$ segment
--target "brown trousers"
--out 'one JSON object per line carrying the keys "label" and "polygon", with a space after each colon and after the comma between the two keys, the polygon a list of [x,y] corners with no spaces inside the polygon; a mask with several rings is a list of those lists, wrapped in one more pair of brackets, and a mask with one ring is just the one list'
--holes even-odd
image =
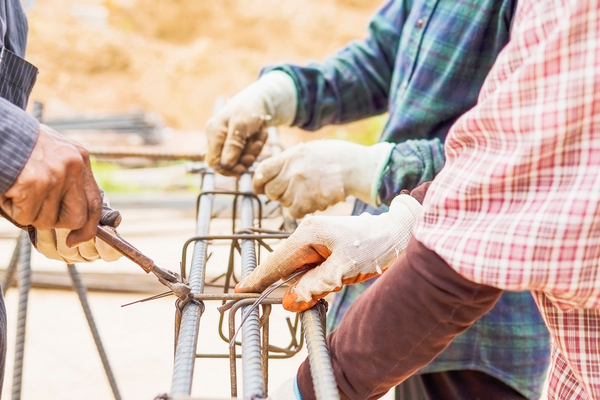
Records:
{"label": "brown trousers", "polygon": [[[342,399],[360,400],[377,399],[433,360],[458,335],[470,327],[472,323],[492,308],[501,294],[501,290],[468,281],[453,270],[435,253],[413,239],[404,254],[352,305],[338,329],[327,338],[334,372]],[[303,399],[308,400],[315,398],[309,364],[307,360],[298,369],[298,383]]]}

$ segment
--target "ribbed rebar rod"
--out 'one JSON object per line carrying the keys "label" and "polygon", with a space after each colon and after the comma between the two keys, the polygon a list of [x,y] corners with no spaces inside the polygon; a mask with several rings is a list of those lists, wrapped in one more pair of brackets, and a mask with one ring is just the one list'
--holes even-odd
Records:
{"label": "ribbed rebar rod", "polygon": [[[202,310],[201,305],[193,301],[187,303],[182,310],[181,321],[176,347],[171,392],[172,397],[191,395],[192,382],[198,336],[198,332]],[[204,290],[205,268],[207,253],[207,241],[197,241],[194,246],[190,271],[188,279],[192,288],[191,295],[201,294]],[[211,218],[213,199],[213,194],[201,196],[198,206],[196,236],[207,235]],[[214,173],[208,169],[203,176],[202,185],[202,191],[214,191]]]}
{"label": "ribbed rebar rod", "polygon": [[[245,306],[242,310],[242,318],[247,318],[242,328],[242,357],[244,398],[249,399],[253,399],[258,398],[262,399],[266,397],[265,381],[263,375],[261,347],[260,326],[259,314],[258,309],[251,310],[251,306]],[[242,279],[246,279],[253,271],[257,263],[255,251],[255,244],[254,240],[241,240],[242,268]],[[241,222],[242,228],[253,228],[254,213],[252,197],[244,196],[241,201]],[[251,175],[247,173],[241,176],[239,180],[239,190],[242,192],[252,192],[252,182]]]}
{"label": "ribbed rebar rod", "polygon": [[4,278],[2,285],[2,289],[5,295],[10,286],[13,284],[17,269],[18,263],[19,251],[19,247],[18,243],[20,238],[17,238],[16,244],[8,267],[6,272]]}
{"label": "ribbed rebar rod", "polygon": [[340,399],[335,378],[331,364],[331,361],[326,344],[324,326],[325,306],[320,302],[308,310],[301,313],[301,317],[303,329],[307,345],[309,362],[311,373],[313,379],[315,392],[317,400],[335,400]]}
{"label": "ribbed rebar rod", "polygon": [[111,367],[102,342],[88,301],[87,290],[81,279],[79,273],[74,264],[68,264],[68,269],[75,289],[77,293],[90,329],[101,360],[108,380],[115,399],[117,400],[121,400],[121,396]]}
{"label": "ribbed rebar rod", "polygon": [[31,286],[31,270],[30,266],[31,250],[31,244],[29,240],[29,236],[27,232],[22,232],[19,237],[18,243],[19,249],[19,267],[18,274],[19,300],[17,318],[17,327],[12,387],[12,400],[20,400],[21,396],[22,378],[25,340],[28,297]]}

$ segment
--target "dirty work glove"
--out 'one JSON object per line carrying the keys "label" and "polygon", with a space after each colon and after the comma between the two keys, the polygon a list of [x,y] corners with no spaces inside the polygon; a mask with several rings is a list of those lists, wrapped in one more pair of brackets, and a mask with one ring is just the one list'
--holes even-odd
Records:
{"label": "dirty work glove", "polygon": [[328,207],[344,200],[351,195],[369,204],[376,204],[378,178],[388,161],[395,144],[384,142],[367,146],[341,140],[318,140],[294,146],[278,155],[267,159],[259,164],[253,177],[253,185],[255,193],[265,193],[270,200],[276,200],[289,209],[291,215],[296,218],[301,218],[310,213],[324,210]]}
{"label": "dirty work glove", "polygon": [[286,240],[245,280],[236,285],[235,292],[261,292],[268,286],[282,278],[286,278],[297,270],[306,267],[312,268],[298,279],[287,291],[283,298],[284,309],[295,312],[306,310],[329,293],[339,291],[343,285],[357,283],[383,273],[405,249],[412,235],[412,227],[421,208],[420,203],[410,195],[402,194],[394,199],[388,212],[377,216],[365,213],[358,216],[314,216],[303,220],[295,232]]}
{"label": "dirty work glove", "polygon": [[[110,262],[120,258],[121,254],[103,241],[95,237],[90,240],[81,243],[71,248],[66,245],[66,239],[71,231],[67,229],[38,230],[31,226],[27,226],[31,242],[39,252],[48,258],[63,261],[68,263],[85,262],[91,262],[100,259]],[[120,213],[110,207],[108,198],[102,190],[101,192],[103,203],[101,218],[100,223],[106,226],[109,232],[116,234],[116,230],[122,219]]]}
{"label": "dirty work glove", "polygon": [[297,102],[297,91],[293,79],[286,73],[279,71],[273,71],[266,74],[237,94],[222,108],[215,113],[208,121],[205,129],[208,143],[206,158],[207,162],[219,172],[226,175],[239,175],[246,171],[254,162],[261,151],[267,139],[266,126],[291,125],[295,117]]}

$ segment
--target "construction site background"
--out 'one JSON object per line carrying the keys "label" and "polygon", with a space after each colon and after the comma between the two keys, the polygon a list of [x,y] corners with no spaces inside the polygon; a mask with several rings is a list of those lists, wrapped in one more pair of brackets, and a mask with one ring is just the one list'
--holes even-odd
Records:
{"label": "construction site background", "polygon": [[[350,40],[364,37],[368,20],[379,3],[365,0],[24,0],[30,25],[27,59],[41,70],[31,100],[44,103],[44,118],[99,117],[141,110],[159,114],[173,131],[158,147],[165,151],[203,152],[205,141],[202,131],[218,96],[231,96],[256,79],[261,66],[286,61],[301,63],[322,59]],[[34,288],[30,293],[21,399],[101,400],[113,398],[75,292]],[[119,232],[162,267],[177,271],[184,241],[195,234],[195,198],[199,188],[198,175],[186,175],[183,163],[152,164],[152,168],[130,168],[94,162],[95,176],[111,195],[112,204],[124,214]],[[123,304],[157,293],[105,293],[89,292],[90,303],[123,400],[149,400],[170,390],[173,364],[174,301],[172,297],[121,308]],[[284,148],[298,141],[332,137],[373,143],[380,130],[383,118],[309,133],[290,128],[282,130],[279,135]],[[196,365],[192,394],[207,398],[227,398],[229,393],[228,360],[199,360]],[[155,282],[130,260],[122,259],[113,263],[98,262],[77,266],[82,276],[102,273],[117,278],[123,274],[139,276],[137,282]],[[227,345],[217,335],[218,315],[215,302],[209,303],[200,325],[202,337],[198,350],[205,352],[227,352]],[[7,366],[2,394],[7,399],[11,394],[18,292],[12,287],[6,293],[9,338]],[[268,386],[271,390],[292,376],[306,354],[306,350],[292,359],[271,361]],[[5,221],[0,222],[0,251],[3,268],[7,266],[19,231]],[[68,280],[65,263],[49,260],[33,251],[32,273],[60,274]],[[270,336],[278,346],[290,339],[284,317],[290,313],[274,306]],[[226,269],[229,245],[214,246],[206,276],[218,276]],[[86,144],[121,144],[142,143],[124,139],[127,135],[83,134],[75,136]],[[229,233],[230,220],[216,217],[210,233]],[[352,206],[344,202],[328,212],[348,214]],[[220,176],[217,187],[231,186],[231,182]],[[269,220],[264,226],[275,229],[281,221]]]}
{"label": "construction site background", "polygon": [[[216,96],[231,96],[256,79],[262,66],[282,62],[306,63],[312,60],[321,60],[351,40],[364,37],[369,18],[379,3],[363,0],[225,0],[209,1],[187,0],[30,0],[28,8],[30,27],[27,58],[41,70],[31,100],[44,102],[46,118],[88,115],[95,116],[141,109],[159,113],[168,125],[179,131],[201,131],[212,113]],[[378,136],[380,123],[363,122],[342,128],[330,128],[316,134],[308,134],[298,129],[287,131],[283,140],[307,140],[328,136],[371,142]],[[205,142],[200,135],[186,137],[187,144],[202,150]]]}

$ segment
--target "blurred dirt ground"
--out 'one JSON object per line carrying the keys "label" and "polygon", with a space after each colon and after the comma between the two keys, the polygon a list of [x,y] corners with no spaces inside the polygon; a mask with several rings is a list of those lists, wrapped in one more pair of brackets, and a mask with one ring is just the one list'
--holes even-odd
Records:
{"label": "blurred dirt ground", "polygon": [[99,115],[138,109],[158,112],[171,127],[180,130],[202,130],[211,113],[217,96],[231,96],[256,79],[262,66],[286,61],[301,63],[322,59],[351,40],[365,36],[368,19],[379,3],[365,0],[221,0],[209,1],[187,0],[36,0],[29,9],[30,29],[27,58],[41,70],[31,99],[45,102],[46,117],[77,115]]}

